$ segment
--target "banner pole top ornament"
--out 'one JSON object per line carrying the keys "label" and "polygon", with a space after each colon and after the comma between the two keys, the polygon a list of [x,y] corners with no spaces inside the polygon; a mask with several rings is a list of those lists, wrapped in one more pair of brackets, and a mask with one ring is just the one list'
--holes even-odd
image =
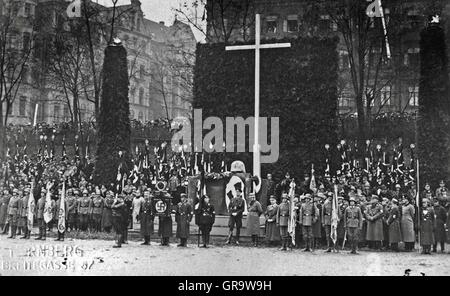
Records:
{"label": "banner pole top ornament", "polygon": [[81,16],[81,4],[82,4],[81,0],[74,0],[73,2],[68,5],[66,12],[68,17],[71,18],[80,18]]}

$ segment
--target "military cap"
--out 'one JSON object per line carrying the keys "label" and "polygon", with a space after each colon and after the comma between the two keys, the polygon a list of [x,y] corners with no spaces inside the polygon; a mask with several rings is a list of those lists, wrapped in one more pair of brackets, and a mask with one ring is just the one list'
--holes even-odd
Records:
{"label": "military cap", "polygon": [[350,197],[349,201],[353,201],[356,202],[356,201],[355,197],[351,196],[353,197]]}
{"label": "military cap", "polygon": [[308,192],[305,196],[305,199],[311,199],[312,197],[313,196],[309,193]]}

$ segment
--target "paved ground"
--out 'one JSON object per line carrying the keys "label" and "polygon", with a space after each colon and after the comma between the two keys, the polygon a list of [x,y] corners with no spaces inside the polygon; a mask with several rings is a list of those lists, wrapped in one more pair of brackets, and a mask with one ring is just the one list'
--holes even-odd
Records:
{"label": "paved ground", "polygon": [[8,239],[4,236],[0,236],[0,275],[9,275],[198,275],[202,276],[211,275],[264,275],[268,276],[297,275],[341,275],[345,276],[362,275],[384,275],[403,276],[405,269],[411,269],[411,275],[419,275],[423,273],[428,276],[450,275],[450,254],[421,255],[417,253],[363,252],[358,255],[351,255],[346,252],[324,254],[323,250],[307,253],[297,250],[282,253],[275,248],[257,248],[216,245],[208,249],[200,249],[195,245],[191,245],[187,248],[177,248],[174,243],[169,247],[161,247],[154,240],[151,246],[141,246],[139,241],[131,241],[121,249],[112,248],[113,242],[109,240],[90,240],[68,239],[64,242],[56,242],[52,238],[44,242],[33,240]]}

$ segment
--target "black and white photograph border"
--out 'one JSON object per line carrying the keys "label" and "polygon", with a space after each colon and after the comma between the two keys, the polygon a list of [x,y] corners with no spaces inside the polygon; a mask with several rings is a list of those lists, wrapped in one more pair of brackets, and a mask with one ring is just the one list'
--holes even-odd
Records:
{"label": "black and white photograph border", "polygon": [[[180,276],[184,277],[363,276],[450,276],[450,67],[448,62],[450,41],[450,0],[285,0],[0,0],[0,276]],[[271,282],[227,281],[218,286],[187,280],[177,284],[178,291],[212,293],[220,291],[272,290]]]}

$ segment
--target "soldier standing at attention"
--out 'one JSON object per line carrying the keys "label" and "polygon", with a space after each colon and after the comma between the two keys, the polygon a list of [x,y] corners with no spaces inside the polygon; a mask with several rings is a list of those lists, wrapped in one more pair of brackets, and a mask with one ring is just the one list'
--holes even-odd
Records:
{"label": "soldier standing at attention", "polygon": [[91,209],[92,221],[93,224],[92,227],[95,232],[100,232],[101,230],[101,223],[104,205],[104,201],[100,194],[96,193],[91,201],[90,208]]}
{"label": "soldier standing at attention", "polygon": [[102,229],[103,229],[108,233],[110,232],[113,224],[112,223],[112,205],[114,202],[114,195],[112,191],[106,191],[106,196],[104,200],[104,205],[102,217]]}
{"label": "soldier standing at attention", "polygon": [[378,196],[372,195],[371,205],[368,206],[365,213],[367,221],[367,228],[366,239],[369,245],[369,248],[373,248],[376,250],[380,249],[381,245],[381,241],[383,240],[383,209],[382,205],[378,202]]}
{"label": "soldier standing at attention", "polygon": [[176,209],[176,216],[175,216],[177,224],[177,237],[180,238],[180,244],[178,244],[178,247],[187,247],[187,240],[189,237],[189,226],[191,221],[193,217],[193,210],[192,206],[188,202],[187,195],[183,193],[181,196],[181,202],[178,203]]}
{"label": "soldier standing at attention", "polygon": [[258,245],[260,230],[260,222],[259,218],[260,216],[263,212],[261,204],[256,199],[256,197],[254,193],[250,193],[250,199],[251,199],[248,210],[247,223],[247,229],[248,233],[252,238],[253,246],[255,247],[259,246]]}
{"label": "soldier standing at attention", "polygon": [[7,212],[9,201],[11,197],[8,189],[4,189],[2,193],[3,193],[1,198],[0,201],[0,231],[2,231],[2,234],[7,234],[9,230],[9,224],[7,224]]}
{"label": "soldier standing at attention", "polygon": [[88,221],[90,210],[90,206],[91,200],[89,196],[87,195],[89,194],[87,190],[85,188],[82,193],[83,195],[80,200],[78,206],[78,213],[80,221],[80,228],[82,231],[86,231],[88,227]]}
{"label": "soldier standing at attention", "polygon": [[77,212],[77,208],[78,204],[77,201],[77,197],[74,193],[73,189],[68,189],[67,194],[67,198],[66,198],[68,206],[68,223],[67,227],[68,231],[76,230],[77,228],[76,224],[77,216],[76,218]]}
{"label": "soldier standing at attention", "polygon": [[166,206],[170,209],[166,209],[166,214],[162,215],[159,216],[159,226],[158,233],[161,238],[161,246],[169,246],[170,240],[171,235],[172,237],[172,222],[173,224],[171,213],[172,215],[172,201],[169,199],[173,198],[168,194],[166,192],[165,196],[167,201]]}
{"label": "soldier standing at attention", "polygon": [[351,196],[350,201],[350,205],[345,209],[344,216],[344,225],[346,228],[347,235],[352,249],[350,254],[356,254],[357,244],[358,246],[359,235],[362,228],[363,218],[362,213],[360,208],[355,205],[355,198]]}
{"label": "soldier standing at attention", "polygon": [[311,202],[312,197],[310,193],[305,194],[305,203],[301,206],[299,216],[302,227],[303,240],[305,241],[306,246],[304,251],[311,251],[312,245],[312,224],[317,218],[318,213],[318,209]]}
{"label": "soldier standing at attention", "polygon": [[17,225],[19,216],[19,206],[21,198],[20,198],[18,189],[14,189],[13,191],[13,195],[10,200],[8,206],[7,215],[8,213],[8,221],[10,225],[11,231],[11,235],[7,238],[15,238],[16,236]]}
{"label": "soldier standing at attention", "polygon": [[39,234],[36,240],[46,240],[46,228],[47,226],[44,219],[44,214],[46,199],[46,189],[42,188],[41,191],[41,196],[38,200],[37,204],[36,205],[36,216],[39,229]]}
{"label": "soldier standing at attention", "polygon": [[422,206],[420,212],[420,245],[423,247],[422,254],[431,254],[431,247],[435,242],[434,234],[435,220],[435,213],[433,207],[430,206],[428,199],[422,199]]}
{"label": "soldier standing at attention", "polygon": [[215,211],[213,205],[210,204],[210,198],[206,195],[202,197],[204,199],[200,201],[199,212],[199,226],[202,236],[203,244],[203,248],[207,248],[207,247],[209,243],[210,233],[212,229],[212,227],[215,221]]}
{"label": "soldier standing at attention", "polygon": [[154,231],[154,216],[152,212],[152,202],[153,196],[149,193],[151,192],[145,190],[143,199],[140,207],[139,218],[141,227],[140,231],[142,236],[144,237],[144,242],[140,245],[150,245],[150,238]]}
{"label": "soldier standing at attention", "polygon": [[386,223],[388,227],[388,231],[389,235],[388,235],[390,247],[392,251],[398,252],[398,243],[402,240],[401,236],[400,215],[400,211],[398,207],[398,203],[397,199],[393,198],[391,201],[391,205],[389,213],[389,217],[387,219]]}
{"label": "soldier standing at attention", "polygon": [[245,207],[245,202],[242,196],[242,191],[240,188],[236,188],[236,196],[231,199],[228,209],[230,214],[228,226],[229,226],[229,234],[226,243],[230,245],[233,233],[234,227],[236,225],[236,244],[239,245],[240,231],[242,224],[242,217]]}
{"label": "soldier standing at attention", "polygon": [[123,241],[124,227],[124,206],[125,208],[124,198],[122,194],[119,194],[115,199],[111,207],[112,209],[112,213],[113,225],[114,229],[116,232],[116,238],[117,244],[112,247],[115,248],[120,248]]}
{"label": "soldier standing at attention", "polygon": [[279,227],[282,240],[282,247],[279,249],[282,251],[288,250],[287,249],[289,242],[288,226],[290,215],[290,211],[289,198],[287,194],[288,193],[282,193],[281,197],[282,201],[278,207],[277,216],[276,215],[277,226]]}
{"label": "soldier standing at attention", "polygon": [[20,212],[19,219],[19,224],[20,226],[23,230],[23,235],[20,239],[30,239],[29,234],[30,230],[28,228],[28,203],[30,195],[30,188],[28,187],[26,188],[25,188],[23,196],[21,200],[19,212]]}
{"label": "soldier standing at attention", "polygon": [[331,226],[332,206],[332,200],[333,194],[334,193],[330,192],[327,194],[327,198],[324,203],[322,209],[322,224],[325,229],[327,248],[326,252],[331,252],[332,249],[331,244],[333,244],[333,248],[336,252],[336,247],[333,243],[331,239]]}

